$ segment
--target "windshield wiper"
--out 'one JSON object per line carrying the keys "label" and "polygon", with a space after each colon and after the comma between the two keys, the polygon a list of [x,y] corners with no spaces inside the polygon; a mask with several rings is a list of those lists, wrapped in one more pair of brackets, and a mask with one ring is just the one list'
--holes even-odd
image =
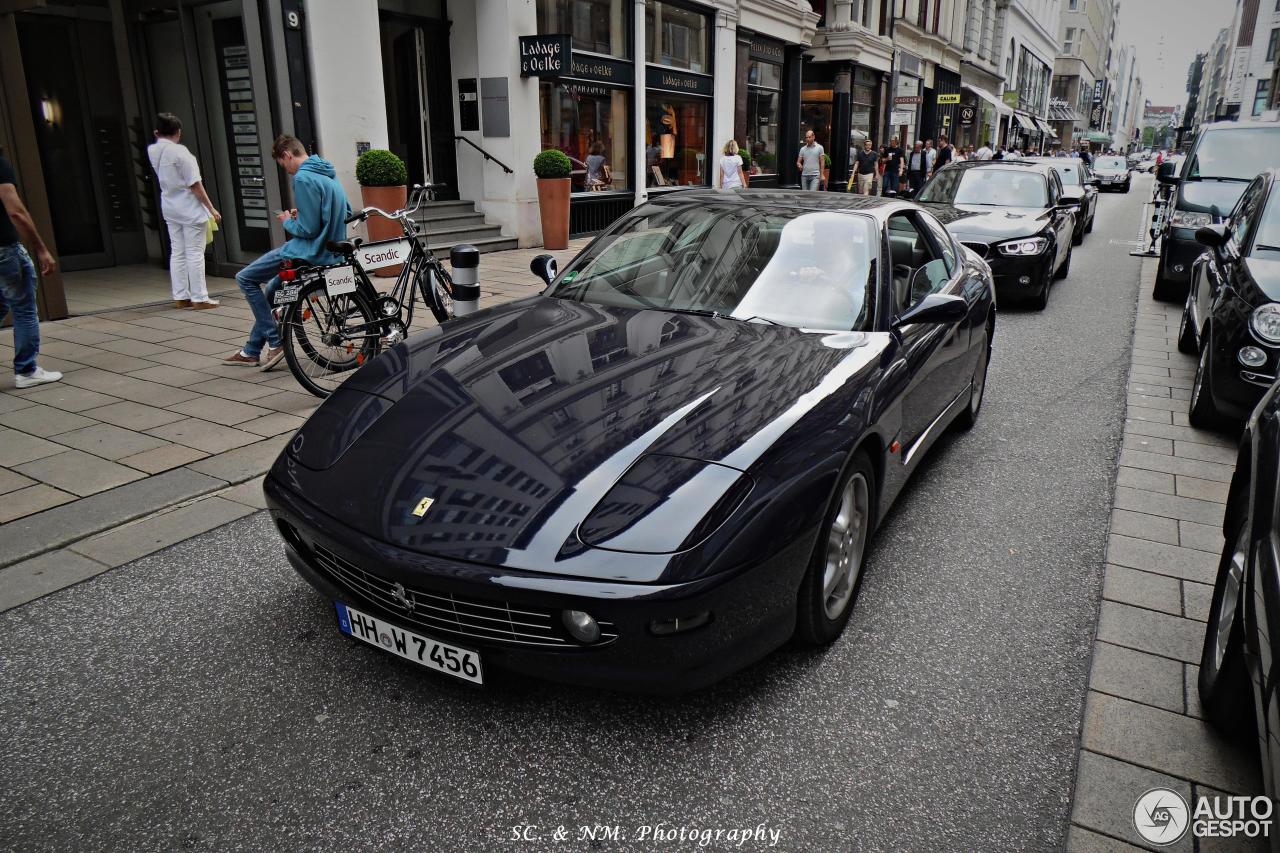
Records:
{"label": "windshield wiper", "polygon": [[688,314],[711,317],[717,319],[737,319],[713,310],[707,309],[685,308],[677,308],[667,307],[661,310],[664,310],[675,313]]}
{"label": "windshield wiper", "polygon": [[745,318],[730,317],[732,319],[739,319],[745,322],[750,322],[756,320],[761,320],[769,324],[777,326],[784,325],[777,321],[761,315],[755,315]]}
{"label": "windshield wiper", "polygon": [[1255,244],[1253,248],[1256,250],[1260,249],[1264,250],[1280,252],[1280,247],[1267,244]]}

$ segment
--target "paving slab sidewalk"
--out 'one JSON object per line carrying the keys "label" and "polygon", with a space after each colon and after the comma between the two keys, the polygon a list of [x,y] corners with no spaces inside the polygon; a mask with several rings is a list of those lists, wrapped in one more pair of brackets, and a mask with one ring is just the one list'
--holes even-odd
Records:
{"label": "paving slab sidewalk", "polygon": [[1143,262],[1123,443],[1118,468],[1101,608],[1096,631],[1067,849],[1071,851],[1121,850],[1266,850],[1266,845],[1246,839],[1194,839],[1190,832],[1172,847],[1151,846],[1136,833],[1132,815],[1137,799],[1152,787],[1165,787],[1181,793],[1191,806],[1201,794],[1262,794],[1260,771],[1254,748],[1222,737],[1205,723],[1197,698],[1198,667],[1212,589],[1222,545],[1221,523],[1235,459],[1235,437],[1191,428],[1186,415],[1196,361],[1175,347],[1182,306],[1154,302],[1150,295],[1154,283],[1155,261]]}
{"label": "paving slab sidewalk", "polygon": [[[62,382],[19,390],[7,378],[0,379],[0,612],[262,509],[260,477],[320,400],[304,392],[283,365],[270,372],[221,364],[221,359],[243,345],[253,319],[239,294],[225,297],[219,309],[200,311],[173,309],[169,304],[121,309],[41,324],[41,365],[65,373]],[[544,250],[526,248],[481,256],[482,308],[538,292],[543,286],[528,270],[529,261]],[[12,328],[0,330],[0,364],[10,365],[14,356]],[[563,265],[588,241],[581,238],[554,255]]]}

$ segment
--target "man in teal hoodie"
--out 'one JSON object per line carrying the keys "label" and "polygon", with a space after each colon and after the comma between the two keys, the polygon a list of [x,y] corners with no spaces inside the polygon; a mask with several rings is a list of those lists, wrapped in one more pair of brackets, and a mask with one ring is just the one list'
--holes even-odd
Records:
{"label": "man in teal hoodie", "polygon": [[281,135],[273,144],[272,155],[277,164],[292,176],[296,209],[280,212],[278,219],[289,238],[284,245],[266,253],[240,271],[236,276],[237,282],[254,314],[255,322],[244,348],[223,360],[227,364],[259,367],[265,372],[279,363],[284,353],[278,327],[271,311],[270,298],[278,284],[278,275],[282,260],[291,259],[313,264],[333,264],[342,258],[326,249],[326,243],[346,238],[346,218],[352,213],[344,191],[336,179],[336,172],[328,161],[316,155],[309,156],[301,142],[293,136]]}

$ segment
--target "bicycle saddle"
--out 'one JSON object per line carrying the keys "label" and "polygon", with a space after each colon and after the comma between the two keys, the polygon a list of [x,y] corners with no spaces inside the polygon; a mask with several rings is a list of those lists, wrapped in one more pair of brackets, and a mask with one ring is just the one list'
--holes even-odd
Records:
{"label": "bicycle saddle", "polygon": [[326,248],[328,251],[348,256],[354,253],[356,249],[362,244],[363,240],[357,237],[351,240],[335,241],[326,241]]}

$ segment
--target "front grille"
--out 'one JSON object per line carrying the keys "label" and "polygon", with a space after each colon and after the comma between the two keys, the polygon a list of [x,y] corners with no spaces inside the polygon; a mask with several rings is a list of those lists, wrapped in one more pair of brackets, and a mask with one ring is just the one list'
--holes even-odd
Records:
{"label": "front grille", "polygon": [[[404,595],[414,606],[409,613],[394,594],[396,583],[364,570],[315,542],[312,549],[318,569],[332,582],[355,597],[394,615],[397,621],[418,626],[432,634],[444,634],[476,640],[529,647],[587,648],[569,636],[560,625],[559,612],[512,605],[507,602],[484,601],[446,593],[437,593],[405,586]],[[613,623],[600,621],[601,639],[589,647],[594,648],[611,642],[618,637]]]}
{"label": "front grille", "polygon": [[971,250],[981,258],[986,258],[989,247],[986,243],[967,242],[963,242],[962,245]]}

